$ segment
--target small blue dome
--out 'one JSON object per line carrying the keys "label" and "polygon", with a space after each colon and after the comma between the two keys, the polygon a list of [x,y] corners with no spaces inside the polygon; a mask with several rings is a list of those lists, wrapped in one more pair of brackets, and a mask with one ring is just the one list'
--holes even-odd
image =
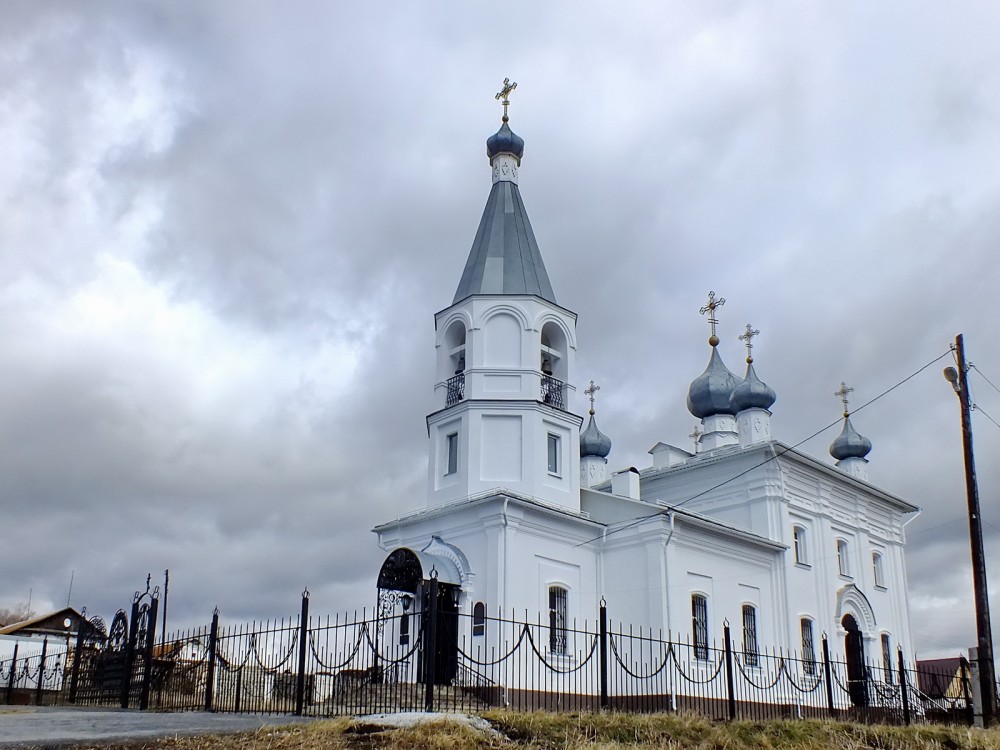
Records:
{"label": "small blue dome", "polygon": [[605,458],[609,455],[612,445],[611,439],[600,431],[597,426],[594,416],[591,414],[587,428],[580,434],[580,454],[581,458],[591,456]]}
{"label": "small blue dome", "polygon": [[756,375],[752,363],[748,363],[746,375],[743,381],[733,390],[730,401],[734,414],[752,408],[769,409],[776,400],[776,392],[760,380]]}
{"label": "small blue dome", "polygon": [[859,434],[853,427],[849,418],[845,416],[842,432],[832,443],[829,450],[831,455],[838,461],[849,458],[865,458],[872,448],[872,444],[869,439]]}
{"label": "small blue dome", "polygon": [[739,383],[739,378],[727,369],[713,345],[710,361],[704,373],[691,383],[687,398],[687,407],[692,415],[700,419],[720,414],[735,414],[730,402],[733,391]]}
{"label": "small blue dome", "polygon": [[486,143],[488,158],[492,159],[495,156],[500,153],[509,153],[521,160],[524,149],[524,140],[515,134],[509,127],[506,121],[504,121],[499,131],[487,139]]}

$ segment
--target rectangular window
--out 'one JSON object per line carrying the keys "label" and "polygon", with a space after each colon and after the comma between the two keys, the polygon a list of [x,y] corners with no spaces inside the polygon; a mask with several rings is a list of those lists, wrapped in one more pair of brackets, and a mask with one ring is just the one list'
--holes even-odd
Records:
{"label": "rectangular window", "polygon": [[744,663],[749,666],[757,666],[759,659],[757,632],[757,625],[756,608],[752,605],[747,604],[742,606],[743,632],[743,649]]}
{"label": "rectangular window", "polygon": [[558,586],[553,586],[548,589],[549,597],[550,631],[549,638],[550,651],[555,654],[565,654],[567,650],[567,637],[568,593],[566,589]]}
{"label": "rectangular window", "polygon": [[837,540],[837,556],[839,575],[846,577],[850,576],[848,561],[848,543],[844,540]]}
{"label": "rectangular window", "polygon": [[893,684],[893,672],[892,657],[891,640],[889,634],[882,633],[881,636],[881,642],[883,661],[884,677],[887,684]]}
{"label": "rectangular window", "polygon": [[561,446],[561,441],[559,436],[549,432],[547,439],[547,464],[549,473],[557,476],[561,474],[560,458]]}
{"label": "rectangular window", "polygon": [[883,557],[879,552],[874,552],[872,556],[874,581],[875,586],[879,588],[885,588],[884,572],[883,567]]}
{"label": "rectangular window", "polygon": [[692,594],[692,628],[694,652],[695,658],[701,660],[707,660],[709,656],[708,647],[708,621],[707,598],[701,594]]}
{"label": "rectangular window", "polygon": [[446,447],[447,461],[445,475],[451,475],[457,473],[458,469],[458,433],[452,433],[446,436]]}
{"label": "rectangular window", "polygon": [[796,525],[793,529],[793,545],[795,558],[795,562],[801,564],[808,564],[806,545],[806,533],[804,528]]}
{"label": "rectangular window", "polygon": [[807,618],[802,618],[800,622],[802,649],[803,672],[808,675],[815,675],[816,671],[816,659],[813,636],[813,624],[811,620]]}

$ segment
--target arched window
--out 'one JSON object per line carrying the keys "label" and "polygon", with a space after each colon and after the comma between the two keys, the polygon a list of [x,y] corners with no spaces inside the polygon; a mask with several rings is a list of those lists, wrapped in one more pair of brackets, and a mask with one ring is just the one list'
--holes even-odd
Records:
{"label": "arched window", "polygon": [[815,675],[816,671],[816,657],[813,630],[813,621],[805,617],[800,619],[801,645],[801,655],[803,667],[803,672],[808,675]]}
{"label": "arched window", "polygon": [[883,561],[883,555],[878,552],[873,552],[872,556],[874,584],[877,588],[885,588],[885,581]]}
{"label": "arched window", "polygon": [[560,586],[552,586],[548,588],[549,602],[549,621],[550,625],[549,642],[550,651],[555,654],[565,654],[567,650],[568,590]]}
{"label": "arched window", "polygon": [[742,608],[743,643],[743,651],[744,663],[749,666],[757,666],[759,661],[759,656],[757,630],[757,610],[755,606],[751,604],[744,604]]}
{"label": "arched window", "polygon": [[846,540],[838,539],[836,545],[837,555],[838,571],[841,576],[848,577],[850,576],[850,572],[848,556],[848,544]]}
{"label": "arched window", "polygon": [[692,608],[692,630],[694,653],[696,659],[703,660],[708,660],[708,619],[707,596],[696,593],[691,596]]}
{"label": "arched window", "polygon": [[484,602],[476,602],[473,608],[473,613],[472,636],[484,636],[486,631],[486,608]]}
{"label": "arched window", "polygon": [[808,553],[807,546],[806,531],[803,526],[795,525],[793,528],[793,550],[796,564],[808,564]]}
{"label": "arched window", "polygon": [[891,636],[887,633],[881,633],[881,643],[883,664],[884,680],[887,684],[893,684],[893,666],[891,642]]}
{"label": "arched window", "polygon": [[446,380],[446,407],[454,406],[464,399],[465,389],[466,347],[466,327],[462,321],[456,320],[448,327],[444,343],[445,371],[441,374]]}

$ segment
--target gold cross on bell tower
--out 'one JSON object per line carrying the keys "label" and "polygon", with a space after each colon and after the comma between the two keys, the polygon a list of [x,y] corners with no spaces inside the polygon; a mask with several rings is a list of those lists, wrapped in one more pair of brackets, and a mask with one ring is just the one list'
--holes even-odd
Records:
{"label": "gold cross on bell tower", "polygon": [[590,403],[589,413],[592,417],[595,413],[594,405],[596,392],[600,390],[600,386],[595,384],[594,380],[590,380],[589,387],[583,391],[589,397]]}
{"label": "gold cross on bell tower", "polygon": [[516,82],[510,82],[509,78],[505,78],[503,84],[501,91],[494,96],[497,101],[502,99],[503,111],[503,115],[502,120],[504,123],[508,122],[508,117],[509,95],[518,87]]}
{"label": "gold cross on bell tower", "polygon": [[761,333],[758,329],[753,329],[749,323],[748,323],[744,334],[739,335],[738,340],[746,342],[747,353],[746,364],[752,364],[753,360],[751,352],[753,347],[752,342],[752,338],[753,338]]}
{"label": "gold cross on bell tower", "polygon": [[832,394],[840,398],[843,404],[843,415],[846,419],[849,415],[847,395],[855,390],[853,387],[849,387],[842,380],[839,390]]}
{"label": "gold cross on bell tower", "polygon": [[717,299],[714,291],[708,292],[708,303],[699,310],[700,314],[709,314],[708,321],[711,328],[711,335],[709,339],[709,344],[713,347],[717,346],[719,340],[716,334],[716,328],[718,321],[715,317],[715,312],[717,308],[722,307],[725,303],[725,299],[721,297]]}

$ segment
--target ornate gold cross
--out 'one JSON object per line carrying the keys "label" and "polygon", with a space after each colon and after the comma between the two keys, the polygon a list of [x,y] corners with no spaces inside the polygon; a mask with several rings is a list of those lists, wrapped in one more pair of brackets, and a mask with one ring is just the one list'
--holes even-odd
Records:
{"label": "ornate gold cross", "polygon": [[709,314],[708,320],[711,328],[711,335],[709,340],[710,346],[716,347],[719,341],[716,333],[716,326],[718,321],[715,317],[715,310],[725,304],[725,299],[721,297],[717,299],[713,290],[708,293],[708,303],[699,310],[700,314]]}
{"label": "ornate gold cross", "polygon": [[845,382],[842,381],[840,385],[840,389],[832,394],[840,398],[843,404],[843,415],[846,419],[849,415],[847,395],[855,390],[853,387],[848,387]]}
{"label": "ornate gold cross", "polygon": [[752,338],[753,338],[761,333],[758,329],[752,329],[751,324],[747,323],[746,330],[744,334],[739,335],[738,339],[746,342],[747,354],[746,362],[751,365],[753,361],[751,351],[753,347],[752,342]]}
{"label": "ornate gold cross", "polygon": [[588,388],[583,391],[589,397],[590,403],[590,408],[589,413],[592,417],[595,413],[594,407],[595,397],[595,393],[600,390],[600,386],[595,384],[594,380],[591,380]]}
{"label": "ornate gold cross", "polygon": [[701,437],[705,434],[698,424],[696,425],[692,433],[688,437],[692,439],[694,443],[695,453],[697,453],[700,442]]}
{"label": "ornate gold cross", "polygon": [[502,90],[495,95],[496,100],[502,100],[502,104],[504,109],[502,121],[507,123],[508,119],[507,109],[509,105],[509,95],[518,87],[516,82],[511,83],[509,78],[505,78],[503,84]]}

